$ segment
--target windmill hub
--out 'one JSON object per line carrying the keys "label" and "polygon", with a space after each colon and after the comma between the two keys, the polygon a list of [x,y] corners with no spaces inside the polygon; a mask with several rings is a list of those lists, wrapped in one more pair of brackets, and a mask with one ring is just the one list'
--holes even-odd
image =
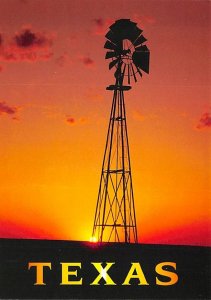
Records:
{"label": "windmill hub", "polygon": [[127,54],[131,53],[131,50],[129,49],[124,49],[123,48],[122,53],[124,59],[124,56],[128,57]]}

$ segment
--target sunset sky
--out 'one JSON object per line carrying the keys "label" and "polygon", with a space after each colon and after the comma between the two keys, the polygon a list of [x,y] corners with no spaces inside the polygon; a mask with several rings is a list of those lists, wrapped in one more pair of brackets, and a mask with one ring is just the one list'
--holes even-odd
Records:
{"label": "sunset sky", "polygon": [[113,71],[108,69],[108,63],[105,59],[104,36],[111,24],[117,19],[126,18],[136,22],[148,40],[147,45],[151,52],[150,73],[133,85],[131,90],[125,96],[138,230],[139,242],[200,245],[211,245],[209,237],[210,217],[209,192],[210,184],[210,162],[209,141],[211,126],[209,33],[210,27],[210,1],[180,0],[176,1],[160,0],[121,0],[0,0],[0,237],[19,238],[34,238],[88,240],[91,235],[112,96],[105,88],[114,82]]}

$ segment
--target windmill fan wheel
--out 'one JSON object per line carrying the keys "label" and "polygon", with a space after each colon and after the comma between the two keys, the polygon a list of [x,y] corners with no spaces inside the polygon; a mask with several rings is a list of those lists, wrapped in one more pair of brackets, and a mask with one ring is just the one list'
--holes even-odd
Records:
{"label": "windmill fan wheel", "polygon": [[149,62],[150,54],[149,50],[144,43],[148,40],[142,35],[142,30],[138,28],[136,23],[133,22],[128,19],[120,19],[113,24],[109,27],[110,29],[105,36],[107,40],[103,48],[108,49],[105,58],[108,59],[112,59],[109,65],[109,69],[112,69],[115,65],[116,69],[115,74],[114,74],[116,78],[122,78],[122,82],[125,76],[126,77],[129,85],[132,77],[136,83],[137,79],[137,75],[142,77],[142,71],[149,73]]}

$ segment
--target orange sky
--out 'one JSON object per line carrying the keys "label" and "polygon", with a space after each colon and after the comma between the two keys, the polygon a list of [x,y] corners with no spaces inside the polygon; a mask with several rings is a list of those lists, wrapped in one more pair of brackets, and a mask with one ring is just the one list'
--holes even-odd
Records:
{"label": "orange sky", "polygon": [[[202,245],[211,245],[208,233],[209,225],[209,208],[208,190],[210,186],[209,141],[211,122],[209,95],[210,90],[209,43],[209,1],[153,1],[149,0],[145,1],[43,0],[0,0],[0,207],[0,237],[45,238],[86,240],[90,238],[93,222],[112,95],[105,87],[110,84],[114,83],[113,72],[108,70],[108,61],[105,62],[104,35],[115,20],[122,18],[129,18],[137,23],[148,40],[147,44],[151,52],[150,73],[132,87],[131,91],[126,94],[126,101],[131,158],[139,238],[139,242]],[[23,36],[28,33],[33,36],[33,43],[27,44]]]}

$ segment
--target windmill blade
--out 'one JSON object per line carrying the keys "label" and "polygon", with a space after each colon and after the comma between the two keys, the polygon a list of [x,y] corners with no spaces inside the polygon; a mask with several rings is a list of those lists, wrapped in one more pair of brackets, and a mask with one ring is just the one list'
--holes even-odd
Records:
{"label": "windmill blade", "polygon": [[132,71],[134,78],[135,82],[137,82],[136,76],[134,70],[132,62],[131,64]]}
{"label": "windmill blade", "polygon": [[119,60],[119,58],[118,58],[114,60],[109,63],[109,70],[115,66]]}
{"label": "windmill blade", "polygon": [[148,52],[136,52],[136,50],[133,54],[133,61],[135,65],[143,70],[144,72],[149,73],[149,61],[150,53]]}
{"label": "windmill blade", "polygon": [[136,48],[136,51],[147,52],[149,52],[149,50],[147,46],[146,45],[142,45],[142,46]]}
{"label": "windmill blade", "polygon": [[130,64],[128,64],[128,84],[130,84]]}
{"label": "windmill blade", "polygon": [[110,30],[110,32],[109,30],[105,36],[108,40],[109,40],[114,44],[118,44],[120,39],[119,38],[118,34],[115,33]]}
{"label": "windmill blade", "polygon": [[124,64],[124,66],[122,74],[122,80],[124,77],[126,68],[126,64]]}
{"label": "windmill blade", "polygon": [[142,32],[142,30],[138,29],[140,28],[135,27],[133,28],[129,31],[126,33],[128,34],[124,33],[123,39],[127,39],[127,40],[131,41],[131,45],[133,45],[134,41],[139,37]]}
{"label": "windmill blade", "polygon": [[129,20],[131,19],[120,19],[116,21],[114,21],[116,22],[109,27],[113,32],[114,32],[118,30],[122,30],[121,31],[129,26],[135,26],[138,24],[131,21]]}
{"label": "windmill blade", "polygon": [[117,50],[117,46],[112,43],[111,42],[107,40],[104,46],[105,49],[113,50]]}
{"label": "windmill blade", "polygon": [[133,32],[131,34],[131,41],[134,42],[140,35],[143,31],[144,30],[142,30],[137,27],[136,26],[133,30]]}
{"label": "windmill blade", "polygon": [[128,39],[132,41],[134,40],[141,34],[142,30],[138,29],[136,25],[136,23],[130,21],[130,19],[121,19],[117,21],[110,27],[110,28],[115,35],[118,35],[119,39],[119,40]]}
{"label": "windmill blade", "polygon": [[149,62],[150,54],[149,50],[146,46],[142,46],[140,47],[142,51],[134,51],[133,55],[132,56],[133,62],[136,66],[137,67],[141,68],[144,72],[149,73]]}
{"label": "windmill blade", "polygon": [[139,45],[140,44],[144,43],[144,42],[148,40],[142,35],[140,35],[134,42],[133,44],[135,47]]}
{"label": "windmill blade", "polygon": [[137,71],[142,78],[142,74],[138,67],[136,66]]}
{"label": "windmill blade", "polygon": [[105,59],[114,58],[112,57],[117,57],[118,56],[117,52],[107,52],[105,58]]}

